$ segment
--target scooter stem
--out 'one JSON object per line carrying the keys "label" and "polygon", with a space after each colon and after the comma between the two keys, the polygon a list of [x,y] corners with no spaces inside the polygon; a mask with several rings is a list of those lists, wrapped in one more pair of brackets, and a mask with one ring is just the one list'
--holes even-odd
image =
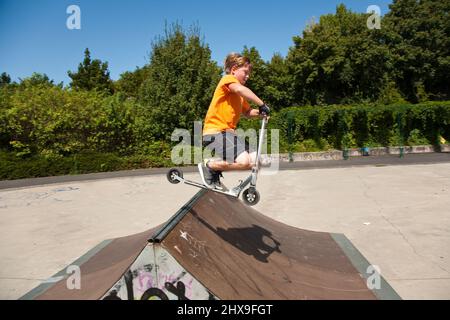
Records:
{"label": "scooter stem", "polygon": [[258,147],[255,166],[257,171],[259,170],[260,164],[260,158],[263,144],[265,132],[265,128],[267,123],[267,118],[265,115],[264,118],[262,120],[262,124],[259,136]]}
{"label": "scooter stem", "polygon": [[259,136],[258,146],[257,155],[255,161],[255,165],[252,170],[251,177],[251,186],[254,187],[256,186],[256,181],[260,166],[260,158],[262,150],[263,140],[264,142],[265,127],[267,122],[267,118],[265,115],[262,120],[262,124]]}

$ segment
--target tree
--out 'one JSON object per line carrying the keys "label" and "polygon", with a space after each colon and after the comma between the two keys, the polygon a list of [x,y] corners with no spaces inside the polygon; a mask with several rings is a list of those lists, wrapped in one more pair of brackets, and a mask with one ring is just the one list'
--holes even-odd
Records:
{"label": "tree", "polygon": [[148,76],[141,87],[139,94],[140,102],[148,107],[154,139],[170,141],[171,134],[175,128],[193,129],[193,121],[202,121],[210,103],[214,89],[220,78],[221,71],[217,64],[211,60],[211,53],[209,47],[201,41],[199,30],[194,27],[187,33],[180,25],[176,24],[166,29],[165,36],[157,39],[152,45],[152,50],[150,54],[150,62],[148,68]]}
{"label": "tree", "polygon": [[[55,86],[54,81],[55,80],[50,80],[50,78],[45,74],[34,72],[31,76],[23,79],[19,78],[20,82],[19,84],[19,88],[24,89],[22,88],[33,86],[43,86],[50,87]],[[57,85],[61,88],[62,88],[63,84],[62,82]]]}
{"label": "tree", "polygon": [[261,57],[258,51],[255,47],[248,48],[246,45],[241,54],[249,58],[252,64],[252,72],[249,79],[246,84],[257,95],[274,110],[279,110],[284,107],[288,107],[292,101],[289,90],[291,82],[284,58],[279,54],[275,54],[272,58],[270,62],[265,62]]}
{"label": "tree", "polygon": [[301,36],[294,36],[294,46],[290,48],[287,59],[289,71],[292,75],[294,100],[297,104],[314,104],[346,103],[361,101],[373,101],[377,99],[389,75],[391,58],[387,47],[380,39],[380,31],[367,29],[366,23],[368,15],[353,13],[342,4],[336,8],[336,13],[321,16],[319,22],[307,27]]}
{"label": "tree", "polygon": [[450,0],[394,0],[390,7],[390,11],[383,20],[385,40],[394,56],[394,64],[395,70],[394,77],[400,88],[410,101],[415,102],[426,99],[428,94],[432,94],[429,98],[446,99],[450,98],[450,83],[447,78],[450,73],[450,21],[448,17],[450,10]]}
{"label": "tree", "polygon": [[267,97],[265,88],[269,82],[268,75],[268,68],[266,63],[261,57],[258,50],[254,47],[249,48],[245,45],[241,55],[249,58],[252,65],[252,71],[249,79],[246,84],[250,89],[264,101],[267,101]]}
{"label": "tree", "polygon": [[97,59],[91,60],[90,56],[90,52],[87,47],[84,53],[85,55],[83,62],[79,64],[77,72],[68,71],[68,74],[72,81],[70,84],[71,87],[77,90],[93,90],[104,91],[109,93],[113,93],[113,83],[110,78],[110,74],[108,70],[108,62],[102,62]]}
{"label": "tree", "polygon": [[128,71],[121,74],[119,79],[115,83],[115,92],[119,92],[123,94],[128,98],[133,98],[138,99],[139,91],[142,85],[148,76],[149,70],[148,66],[141,67],[143,68],[136,67],[136,70],[132,72]]}
{"label": "tree", "polygon": [[7,149],[9,146],[10,137],[10,133],[7,128],[7,115],[8,111],[11,107],[11,98],[13,90],[11,85],[11,79],[9,75],[4,71],[0,76],[0,149]]}
{"label": "tree", "polygon": [[289,71],[288,66],[285,59],[279,53],[275,53],[270,61],[267,66],[268,79],[268,83],[265,89],[265,93],[267,101],[275,110],[279,110],[283,108],[290,107],[293,102],[292,77]]}
{"label": "tree", "polygon": [[3,86],[7,85],[11,83],[11,79],[9,75],[5,72],[3,72],[0,76],[0,87]]}

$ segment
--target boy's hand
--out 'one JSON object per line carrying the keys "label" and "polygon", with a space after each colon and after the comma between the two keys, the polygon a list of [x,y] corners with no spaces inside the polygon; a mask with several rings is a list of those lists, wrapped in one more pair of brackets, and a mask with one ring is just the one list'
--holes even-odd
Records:
{"label": "boy's hand", "polygon": [[263,104],[263,105],[259,107],[259,114],[262,116],[269,116],[270,114],[270,108],[265,104]]}

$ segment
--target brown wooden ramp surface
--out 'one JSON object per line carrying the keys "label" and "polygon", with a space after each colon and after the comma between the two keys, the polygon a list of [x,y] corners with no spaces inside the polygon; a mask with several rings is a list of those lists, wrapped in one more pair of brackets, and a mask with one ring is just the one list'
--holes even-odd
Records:
{"label": "brown wooden ramp surface", "polygon": [[328,233],[303,230],[280,223],[243,204],[240,200],[209,191],[204,194],[186,214],[163,235],[155,234],[153,241],[158,242],[187,270],[211,292],[221,299],[373,299],[382,298],[395,299],[399,298],[389,285],[382,279],[381,289],[377,292],[368,288],[366,279],[370,274],[364,275],[368,263],[343,235],[333,235]]}
{"label": "brown wooden ramp surface", "polygon": [[101,298],[123,275],[130,267],[148,243],[148,238],[159,228],[154,228],[144,232],[121,238],[106,240],[71,264],[71,266],[80,266],[81,284],[79,289],[70,289],[67,285],[68,274],[66,267],[51,278],[55,279],[62,278],[61,280],[42,284],[20,299],[51,300],[96,300]]}

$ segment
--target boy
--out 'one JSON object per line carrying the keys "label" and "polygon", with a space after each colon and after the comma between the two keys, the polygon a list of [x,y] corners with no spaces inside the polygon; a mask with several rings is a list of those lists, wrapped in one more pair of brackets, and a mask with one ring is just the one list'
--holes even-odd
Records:
{"label": "boy", "polygon": [[[255,118],[269,115],[270,111],[269,107],[255,94],[248,88],[244,86],[250,75],[252,67],[249,59],[237,53],[230,53],[226,58],[224,67],[226,75],[220,81],[215,90],[214,95],[205,118],[203,132],[203,146],[211,150],[215,150],[215,157],[220,160],[212,160],[204,159],[204,162],[198,164],[199,171],[204,184],[210,188],[222,189],[220,182],[221,171],[242,170],[250,170],[255,163],[256,156],[256,152],[250,152],[248,145],[241,139],[236,134],[235,130],[240,118],[241,114],[249,118]],[[259,109],[252,109],[247,100],[252,102],[259,106]]]}

